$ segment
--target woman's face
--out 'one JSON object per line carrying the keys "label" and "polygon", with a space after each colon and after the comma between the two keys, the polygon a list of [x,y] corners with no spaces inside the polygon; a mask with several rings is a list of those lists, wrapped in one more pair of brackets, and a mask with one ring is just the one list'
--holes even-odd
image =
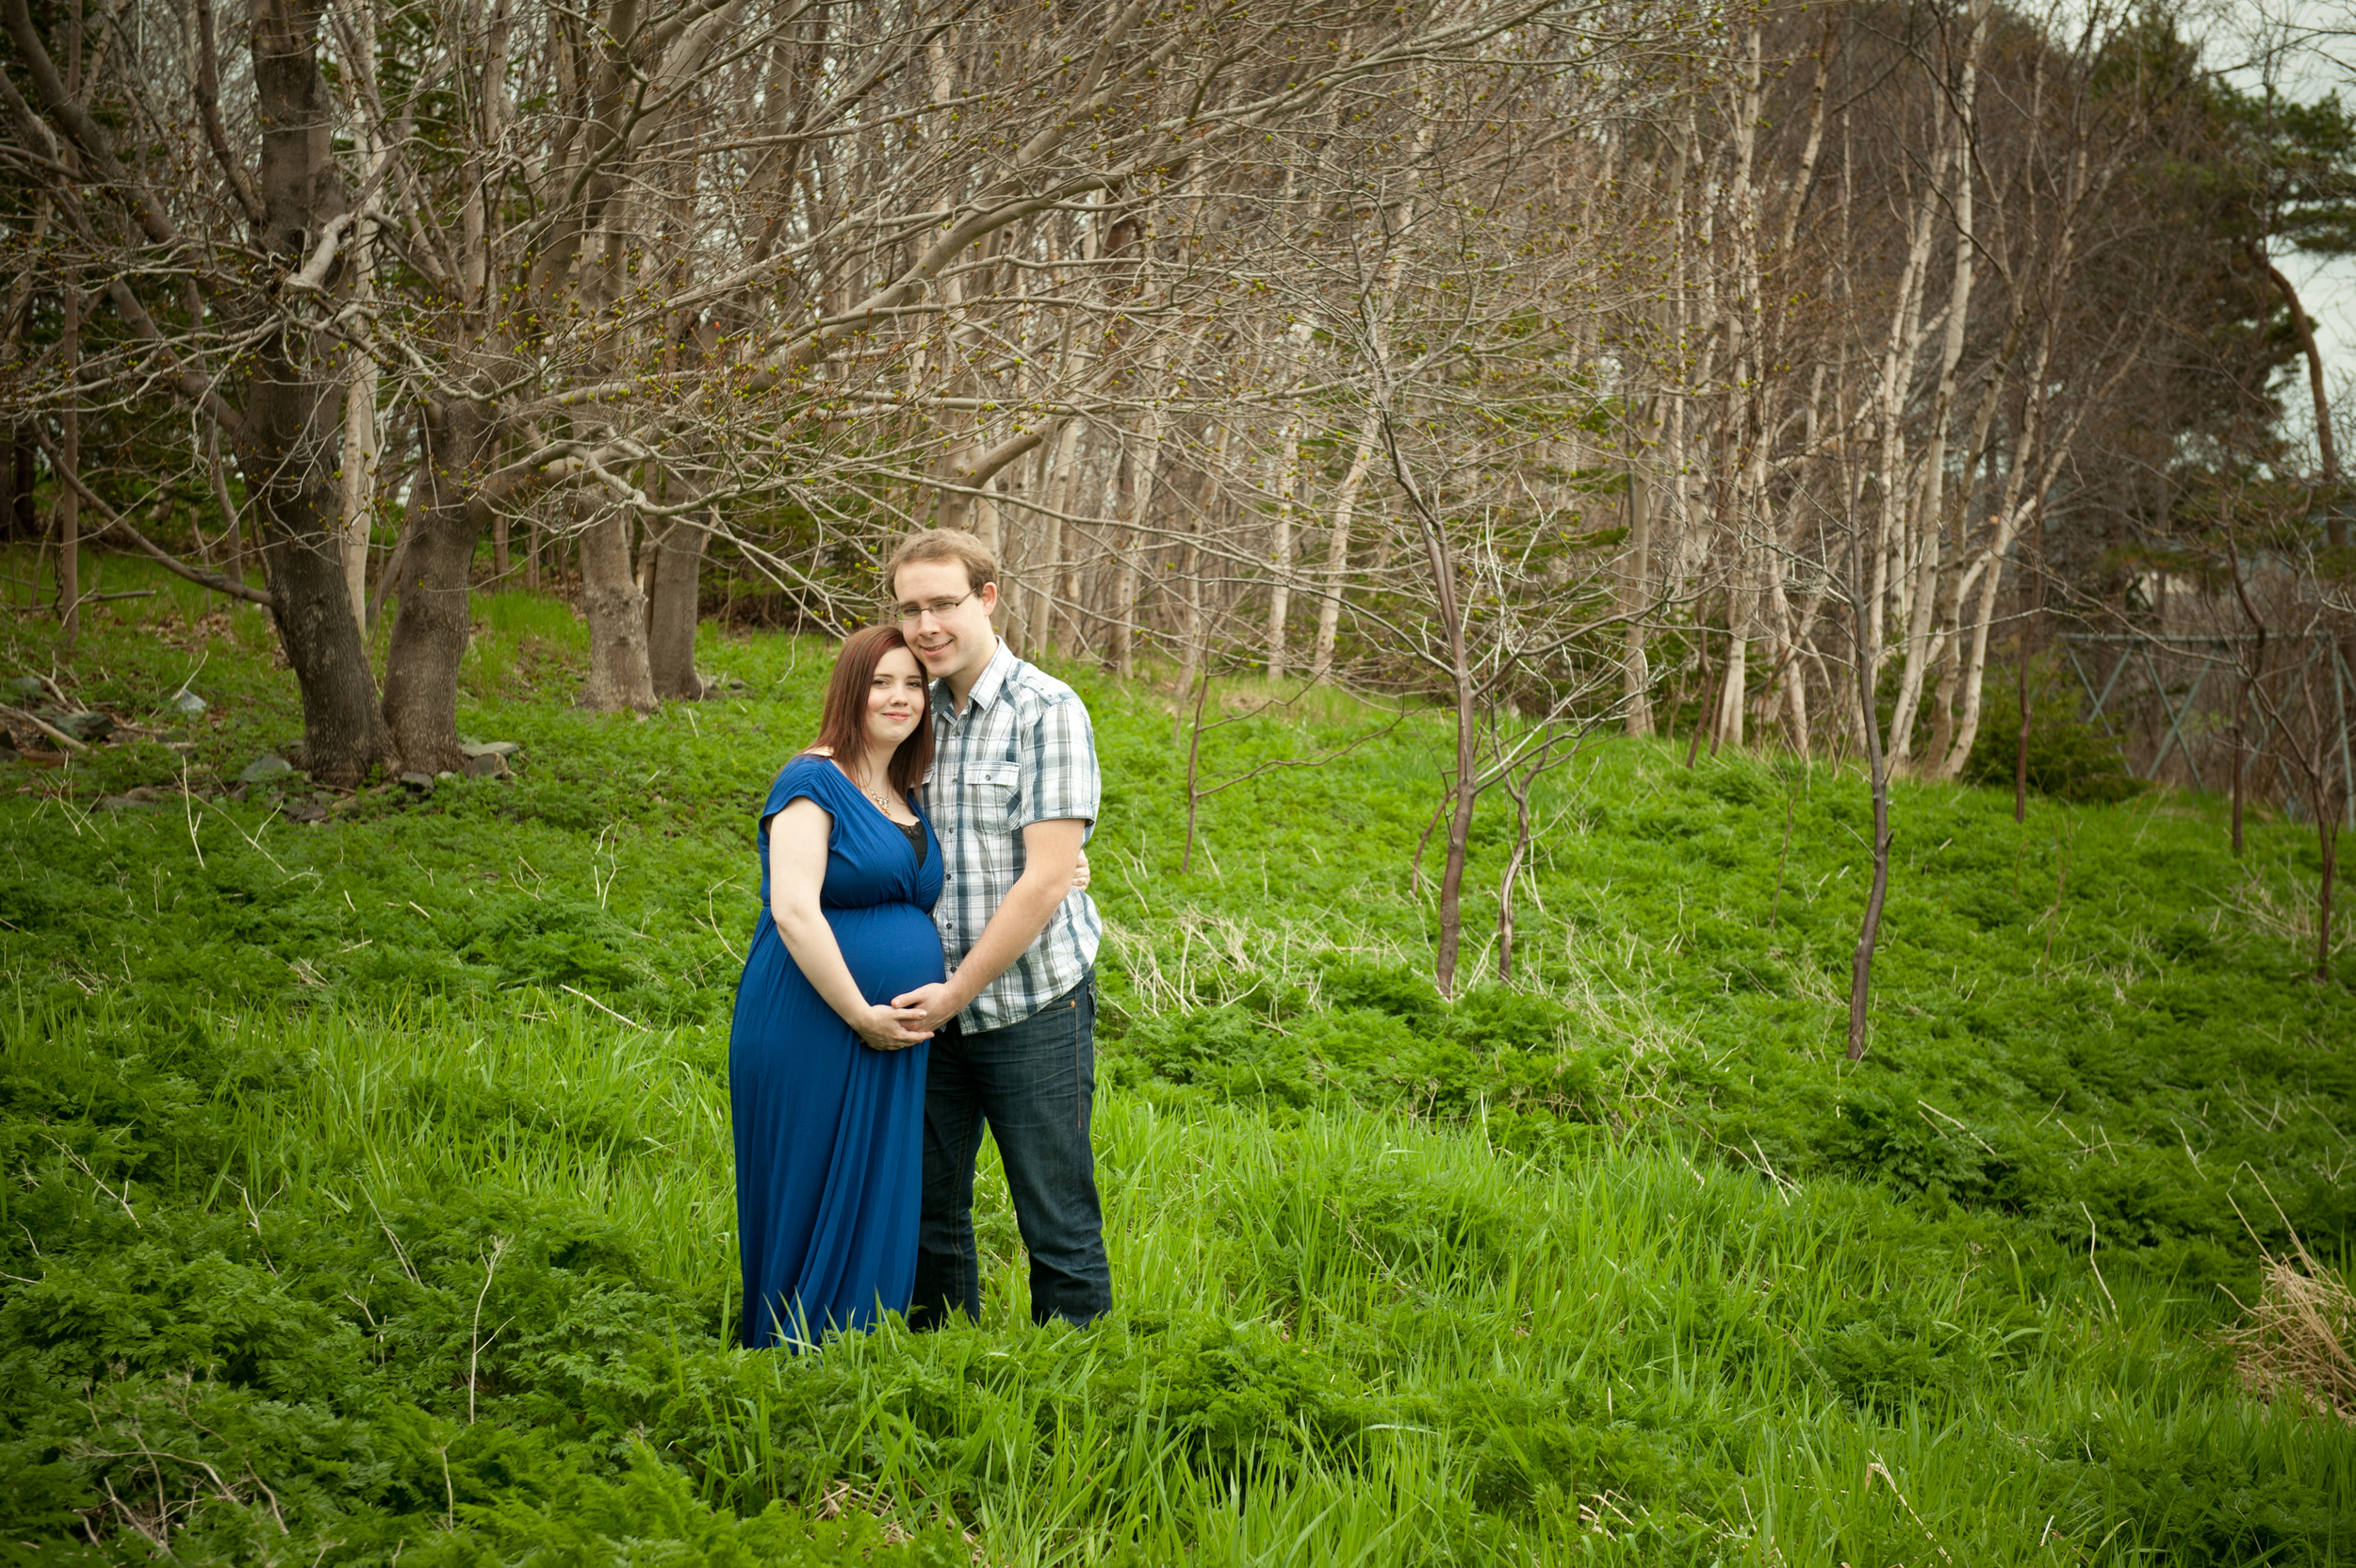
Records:
{"label": "woman's face", "polygon": [[866,715],[867,732],[872,742],[895,749],[927,718],[927,683],[914,655],[905,647],[889,649],[877,662],[867,695]]}

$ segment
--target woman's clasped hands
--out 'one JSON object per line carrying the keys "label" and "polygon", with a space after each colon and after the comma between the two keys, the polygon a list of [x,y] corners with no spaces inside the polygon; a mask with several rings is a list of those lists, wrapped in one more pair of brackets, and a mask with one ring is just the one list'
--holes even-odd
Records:
{"label": "woman's clasped hands", "polygon": [[863,1044],[877,1051],[898,1051],[930,1039],[933,1032],[920,1028],[925,1013],[922,1007],[896,1008],[889,1004],[874,1004],[867,1006],[865,1019],[855,1021],[854,1028]]}

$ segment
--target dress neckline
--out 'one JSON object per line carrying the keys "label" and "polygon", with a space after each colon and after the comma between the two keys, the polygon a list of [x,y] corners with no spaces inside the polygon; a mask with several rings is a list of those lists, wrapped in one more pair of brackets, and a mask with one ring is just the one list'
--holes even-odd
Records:
{"label": "dress neckline", "polygon": [[847,784],[867,808],[874,810],[893,827],[905,833],[912,826],[922,826],[922,819],[910,806],[911,815],[915,820],[910,823],[903,823],[892,817],[859,787],[839,761],[830,756],[812,751],[802,754],[824,763]]}

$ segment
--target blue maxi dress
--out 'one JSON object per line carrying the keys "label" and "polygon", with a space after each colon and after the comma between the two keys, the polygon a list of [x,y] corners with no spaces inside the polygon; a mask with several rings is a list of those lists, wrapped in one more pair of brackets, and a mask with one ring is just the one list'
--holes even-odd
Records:
{"label": "blue maxi dress", "polygon": [[806,979],[782,941],[770,912],[770,820],[795,798],[810,797],[833,817],[821,908],[863,997],[876,1004],[945,977],[941,940],[929,914],[942,888],[942,852],[924,813],[925,854],[920,866],[906,831],[884,815],[828,760],[805,755],[787,764],[772,787],[760,820],[761,915],[748,953],[732,1019],[729,1067],[744,1295],[741,1340],[749,1348],[812,1346],[830,1334],[871,1327],[884,1312],[906,1312],[911,1298],[922,1180],[922,1134],[928,1043],[886,1053],[866,1046]]}

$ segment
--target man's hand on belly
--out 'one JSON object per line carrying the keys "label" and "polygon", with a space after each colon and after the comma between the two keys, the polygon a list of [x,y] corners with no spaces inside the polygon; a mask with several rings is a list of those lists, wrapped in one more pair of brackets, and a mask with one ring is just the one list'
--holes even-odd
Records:
{"label": "man's hand on belly", "polygon": [[938,1028],[961,1010],[991,981],[1023,956],[1067,896],[1088,824],[1080,819],[1060,819],[1028,825],[1023,830],[1025,868],[952,977],[893,998],[895,1007],[924,1006],[928,1027]]}
{"label": "man's hand on belly", "polygon": [[922,1021],[915,1026],[929,1032],[938,1031],[960,1011],[968,999],[955,999],[952,993],[953,981],[932,982],[893,998],[891,1004],[896,1009],[921,1010]]}

